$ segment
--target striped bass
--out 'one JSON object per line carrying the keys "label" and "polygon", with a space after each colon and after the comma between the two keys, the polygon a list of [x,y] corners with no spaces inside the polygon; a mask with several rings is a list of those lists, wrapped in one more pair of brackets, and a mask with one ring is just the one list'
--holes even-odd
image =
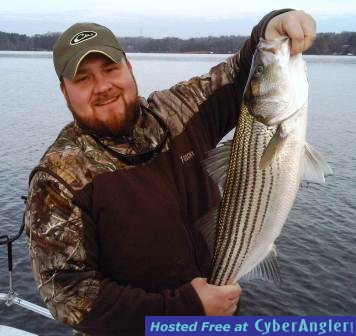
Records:
{"label": "striped bass", "polygon": [[209,174],[218,184],[223,193],[219,208],[206,216],[200,221],[199,226],[213,253],[209,283],[220,285],[236,283],[242,278],[247,279],[256,278],[280,281],[274,242],[280,233],[294,202],[302,178],[319,183],[325,183],[324,176],[332,172],[321,155],[306,143],[308,88],[306,66],[301,54],[291,57],[288,37],[270,42],[261,39],[254,55],[245,91],[238,122],[233,139],[209,152],[204,164]]}

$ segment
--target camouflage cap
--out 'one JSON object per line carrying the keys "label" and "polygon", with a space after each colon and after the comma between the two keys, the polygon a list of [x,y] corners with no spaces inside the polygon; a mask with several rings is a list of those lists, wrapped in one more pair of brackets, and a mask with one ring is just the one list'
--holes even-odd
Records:
{"label": "camouflage cap", "polygon": [[71,79],[73,79],[80,63],[88,54],[95,52],[101,53],[113,60],[114,62],[119,63],[122,59],[124,55],[124,51],[120,43],[112,32],[107,28],[101,25],[94,23],[76,23],[67,29],[57,40],[54,45],[53,52],[53,59],[56,72],[59,78],[65,77]]}

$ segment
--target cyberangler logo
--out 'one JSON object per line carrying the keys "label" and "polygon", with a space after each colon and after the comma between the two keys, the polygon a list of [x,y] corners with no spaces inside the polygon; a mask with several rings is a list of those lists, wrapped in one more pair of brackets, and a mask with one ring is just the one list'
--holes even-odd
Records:
{"label": "cyberangler logo", "polygon": [[73,36],[70,42],[70,45],[76,45],[90,39],[91,39],[98,35],[97,34],[95,31],[82,31]]}

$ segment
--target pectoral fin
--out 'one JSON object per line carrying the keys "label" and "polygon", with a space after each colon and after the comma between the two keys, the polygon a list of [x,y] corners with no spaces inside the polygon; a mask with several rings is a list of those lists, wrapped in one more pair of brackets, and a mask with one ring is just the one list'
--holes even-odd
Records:
{"label": "pectoral fin", "polygon": [[269,142],[264,151],[261,157],[261,158],[259,166],[260,169],[265,169],[273,162],[274,158],[278,156],[281,151],[282,150],[288,136],[288,133],[285,131],[283,123],[278,126],[278,127],[275,133]]}
{"label": "pectoral fin", "polygon": [[326,161],[320,153],[314,149],[308,144],[305,144],[305,153],[303,160],[303,179],[312,182],[321,183],[325,183],[325,176],[332,174],[332,170]]}

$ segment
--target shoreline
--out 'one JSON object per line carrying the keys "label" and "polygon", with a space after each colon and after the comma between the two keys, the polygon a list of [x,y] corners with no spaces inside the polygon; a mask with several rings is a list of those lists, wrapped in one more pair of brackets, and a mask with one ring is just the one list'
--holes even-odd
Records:
{"label": "shoreline", "polygon": [[[235,53],[222,53],[206,52],[202,51],[192,52],[163,52],[159,53],[153,52],[142,52],[137,51],[133,52],[127,52],[127,54],[135,54],[156,55],[200,55],[204,56],[209,55],[232,55]],[[0,50],[0,54],[22,53],[32,53],[37,54],[35,53],[51,54],[53,50]],[[347,54],[337,54],[333,53],[335,54],[303,54],[303,56],[340,56],[349,57],[356,56],[356,54],[349,53]]]}

